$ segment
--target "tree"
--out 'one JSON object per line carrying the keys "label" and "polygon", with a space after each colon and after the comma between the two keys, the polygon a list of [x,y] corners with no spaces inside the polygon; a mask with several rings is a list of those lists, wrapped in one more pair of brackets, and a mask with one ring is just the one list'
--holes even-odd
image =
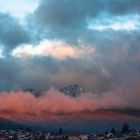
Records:
{"label": "tree", "polygon": [[129,127],[127,123],[125,123],[122,128],[122,132],[124,133],[128,133],[129,131]]}
{"label": "tree", "polygon": [[26,131],[31,131],[29,127],[28,128],[27,126]]}
{"label": "tree", "polygon": [[112,135],[113,134],[115,134],[115,129],[113,127],[111,130]]}
{"label": "tree", "polygon": [[59,135],[62,135],[63,133],[63,132],[62,128],[59,128]]}

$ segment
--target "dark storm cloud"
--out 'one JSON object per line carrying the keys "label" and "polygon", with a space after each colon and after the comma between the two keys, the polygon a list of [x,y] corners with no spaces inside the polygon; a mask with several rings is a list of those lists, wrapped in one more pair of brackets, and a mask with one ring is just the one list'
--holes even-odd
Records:
{"label": "dark storm cloud", "polygon": [[100,12],[102,5],[103,7],[104,1],[102,4],[100,1],[96,1],[88,0],[87,1],[83,0],[76,0],[78,1],[71,0],[73,1],[67,0],[63,0],[59,1],[53,0],[46,0],[48,1],[43,0],[36,12],[38,18],[45,24],[50,25],[48,26],[53,26],[57,27],[58,26],[62,27],[69,26],[79,26],[80,21],[82,23],[83,23],[85,19],[86,16],[96,16],[98,12]]}
{"label": "dark storm cloud", "polygon": [[110,12],[112,14],[122,15],[124,14],[139,13],[140,11],[140,1],[138,0],[122,0],[124,1],[120,0],[110,0],[106,1],[107,3],[107,8],[108,12]]}
{"label": "dark storm cloud", "polygon": [[82,0],[78,1],[80,0],[75,1],[65,0],[58,1],[54,0],[46,0],[48,1],[42,0],[40,5],[36,11],[35,12],[35,18],[36,18],[38,23],[45,27],[48,32],[49,32],[49,36],[47,37],[62,39],[71,43],[76,43],[77,41],[77,39],[81,33],[82,32],[86,30],[86,18],[88,18],[88,16],[96,16],[99,11],[100,13],[101,8],[104,3],[105,2],[101,3],[100,1],[95,1],[89,0],[88,1]]}
{"label": "dark storm cloud", "polygon": [[8,14],[6,14],[0,13],[0,45],[1,43],[4,47],[5,54],[6,53],[7,53],[20,44],[29,42],[29,37],[27,33],[21,25],[19,24],[17,20],[12,17]]}
{"label": "dark storm cloud", "polygon": [[40,5],[36,11],[37,18],[38,17],[41,21],[41,22],[49,26],[53,26],[57,28],[58,26],[61,27],[66,27],[72,26],[78,28],[76,27],[80,27],[84,25],[86,18],[89,18],[98,16],[100,14],[107,12],[110,14],[115,14],[119,15],[135,13],[139,13],[140,9],[140,1],[138,0],[123,0],[125,1],[119,0],[106,0],[108,1],[102,0],[76,0],[78,1],[70,0],[63,0],[59,1],[55,0],[42,0]]}
{"label": "dark storm cloud", "polygon": [[19,76],[21,70],[19,66],[18,65],[17,60],[11,57],[7,57],[9,58],[0,59],[0,90],[12,90],[10,89],[14,88],[14,86],[18,85],[19,81],[20,80],[18,76]]}
{"label": "dark storm cloud", "polygon": [[[125,1],[119,0],[107,0],[109,1],[101,0],[75,0],[77,1],[71,0],[63,0],[59,1],[55,0],[42,0],[39,6],[36,10],[34,16],[38,24],[42,25],[42,27],[49,33],[44,36],[53,39],[55,38],[64,40],[67,42],[76,44],[79,40],[85,40],[91,38],[91,40],[95,40],[98,36],[98,32],[94,32],[87,29],[88,23],[91,20],[97,20],[94,18],[98,18],[98,16],[100,16],[99,18],[105,18],[100,15],[107,14],[108,14],[108,18],[111,19],[116,16],[125,16],[135,14],[139,14],[140,10],[140,1],[138,0],[123,0]],[[95,38],[95,34],[97,35]]]}

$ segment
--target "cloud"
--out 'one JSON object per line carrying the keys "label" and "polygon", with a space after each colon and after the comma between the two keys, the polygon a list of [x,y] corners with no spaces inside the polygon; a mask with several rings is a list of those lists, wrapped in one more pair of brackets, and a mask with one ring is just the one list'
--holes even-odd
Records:
{"label": "cloud", "polygon": [[1,30],[0,35],[0,43],[3,45],[4,53],[8,53],[10,51],[15,47],[20,44],[24,43],[29,42],[29,37],[27,33],[18,22],[17,20],[12,17],[8,14],[0,13],[0,32]]}
{"label": "cloud", "polygon": [[[71,44],[78,44],[78,41],[81,40],[89,43],[95,43],[96,39],[97,39],[99,34],[101,33],[97,32],[103,30],[108,30],[110,29],[116,31],[122,31],[139,30],[139,1],[137,0],[134,1],[130,0],[124,1],[118,0],[112,1],[114,0],[103,1],[105,0],[93,0],[95,1],[89,0],[80,0],[74,1],[66,0],[62,0],[59,2],[55,0],[41,0],[40,4],[31,17],[30,22],[33,20],[37,23],[38,27],[43,33],[43,38],[46,38],[62,40]],[[95,29],[92,32],[91,29]],[[107,33],[106,37],[109,34]],[[103,35],[105,36],[104,32]],[[40,25],[41,27],[38,26]],[[46,32],[43,31],[45,30]]]}
{"label": "cloud", "polygon": [[[6,92],[1,92],[0,95],[0,111],[2,115],[6,113],[5,117],[10,117],[13,113],[16,118],[20,118],[22,115],[22,118],[27,115],[30,116],[30,115],[38,118],[43,117],[44,119],[50,114],[69,113],[77,113],[86,111],[90,111],[93,112],[100,109],[120,109],[122,110],[130,108],[140,109],[140,104],[138,99],[134,102],[127,97],[124,92],[124,88],[120,87],[118,87],[112,92],[105,93],[101,96],[92,93],[83,93],[77,97],[73,97],[66,95],[62,93],[56,89],[52,88],[48,91],[46,92],[42,95],[38,97],[34,96],[32,93],[28,92],[18,91],[14,92],[12,91],[8,93]],[[140,96],[134,93],[135,97],[139,97]],[[133,96],[129,95],[131,96],[133,100]]]}
{"label": "cloud", "polygon": [[20,57],[37,56],[46,56],[53,57],[57,59],[64,59],[69,57],[71,58],[75,58],[83,56],[94,55],[95,51],[95,48],[92,47],[92,48],[87,45],[85,46],[81,46],[75,47],[77,46],[72,46],[64,42],[60,41],[53,41],[45,40],[41,42],[36,46],[30,45],[22,45],[18,47],[13,50],[12,55],[16,57]]}
{"label": "cloud", "polygon": [[122,16],[110,17],[110,15],[104,17],[104,16],[99,17],[95,19],[89,21],[88,29],[103,31],[104,30],[113,30],[117,31],[121,30],[128,31],[135,30],[139,29],[140,26],[139,19],[140,18],[139,15],[134,15],[134,14],[132,15]]}
{"label": "cloud", "polygon": [[97,95],[91,94],[83,94],[77,97],[76,98],[65,95],[55,89],[50,89],[49,91],[45,93],[41,96],[40,97],[36,97],[32,94],[28,92],[29,93],[25,93],[21,91],[17,92],[4,93],[4,92],[0,94],[0,110],[1,112],[4,111],[16,112],[18,114],[26,114],[26,113],[38,115],[42,115],[48,113],[68,113],[86,111],[94,111],[100,109],[111,109],[118,108],[116,109],[124,108],[128,106],[127,102],[118,96],[110,94],[99,97]]}
{"label": "cloud", "polygon": [[[140,57],[140,53],[139,40],[140,36],[139,9],[139,0],[107,0],[109,1],[101,0],[78,0],[74,1],[70,0],[41,0],[39,6],[35,11],[35,12],[29,15],[26,20],[26,24],[19,24],[19,21],[7,14],[0,13],[0,44],[1,56],[5,56],[2,59],[0,56],[0,90],[12,90],[16,85],[24,89],[32,88],[36,90],[46,90],[53,86],[57,87],[58,89],[71,84],[76,83],[84,87],[84,89],[92,94],[109,98],[108,94],[111,96],[116,104],[121,101],[120,105],[127,107],[132,107],[137,108],[139,105],[138,100],[140,88],[137,84],[140,83],[140,63],[139,65]],[[107,105],[113,107],[112,103]],[[116,89],[121,87],[121,89],[116,91]],[[10,55],[5,55],[7,52]],[[136,104],[133,105],[134,100]],[[34,100],[39,100],[35,98]]]}
{"label": "cloud", "polygon": [[0,51],[0,58],[4,58],[3,52],[3,48],[1,46]]}
{"label": "cloud", "polygon": [[[72,45],[67,43],[62,44],[67,46],[77,51],[78,57],[60,57],[62,58],[54,56],[53,52],[45,54],[45,56],[36,55],[29,57],[19,57],[17,60],[17,57],[11,56],[8,58],[2,59],[0,65],[1,70],[0,74],[2,78],[0,80],[2,84],[0,89],[6,89],[11,89],[18,84],[21,88],[26,89],[31,88],[39,90],[42,89],[44,90],[47,89],[53,85],[54,86],[60,88],[70,84],[76,83],[81,85],[85,90],[94,92],[98,94],[102,94],[102,92],[109,91],[116,86],[123,85],[127,86],[129,90],[130,84],[140,80],[138,80],[139,70],[140,66],[139,65],[139,56],[140,52],[139,45],[139,32],[135,31],[131,34],[121,32],[117,33],[103,32],[108,36],[105,41],[104,34],[95,34],[99,37],[96,40],[95,45],[90,44],[90,47],[83,42],[77,46]],[[96,49],[96,53],[90,53],[90,49]],[[50,47],[54,46],[55,43],[52,41]],[[89,49],[89,51],[86,52],[84,48]],[[114,33],[116,35],[114,39]],[[111,35],[113,38],[109,38]],[[135,84],[132,85],[135,87]],[[28,51],[31,52],[32,50]],[[44,53],[44,51],[41,52]],[[11,67],[11,69],[8,68]]]}
{"label": "cloud", "polygon": [[84,25],[86,18],[94,18],[101,14],[106,13],[113,15],[124,15],[131,14],[135,13],[135,14],[139,13],[140,8],[139,4],[139,0],[129,0],[125,1],[117,0],[110,0],[106,1],[102,0],[93,0],[95,1],[89,0],[85,0],[87,1],[81,0],[74,1],[66,0],[62,0],[59,2],[56,0],[42,0],[40,5],[37,9],[35,13],[42,23],[46,24],[47,26],[56,27],[70,27],[72,26],[77,28],[80,24],[81,22],[81,26],[80,27]]}
{"label": "cloud", "polygon": [[135,1],[131,0],[123,0],[125,1],[117,0],[113,1],[115,0],[109,0],[107,4],[107,8],[108,12],[112,13],[110,14],[119,15],[124,15],[132,13],[139,13],[140,11],[140,5],[139,7],[140,1],[138,0],[133,0]]}
{"label": "cloud", "polygon": [[18,84],[19,79],[18,78],[19,75],[21,70],[17,62],[18,61],[13,58],[9,56],[8,58],[6,57],[0,58],[0,78],[1,76],[0,81],[0,90],[10,90],[17,84]]}

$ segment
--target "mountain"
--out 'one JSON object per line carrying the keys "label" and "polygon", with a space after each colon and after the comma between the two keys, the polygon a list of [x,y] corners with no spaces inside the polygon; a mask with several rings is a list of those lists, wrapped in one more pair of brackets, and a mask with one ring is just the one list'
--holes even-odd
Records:
{"label": "mountain", "polygon": [[84,89],[77,84],[71,84],[73,85],[69,85],[60,89],[60,91],[67,95],[74,97],[78,96],[85,91],[84,90]]}
{"label": "mountain", "polygon": [[64,113],[50,114],[46,113],[41,116],[37,116],[33,114],[16,114],[16,112],[0,112],[0,118],[2,118],[0,121],[0,125],[3,126],[8,129],[13,128],[17,129],[22,128],[26,129],[25,128],[29,127],[30,129],[37,130],[42,130],[55,131],[62,127],[65,131],[70,132],[76,132],[74,131],[81,132],[95,132],[108,130],[114,127],[119,130],[123,124],[127,122],[130,126],[132,128],[136,129],[140,129],[140,115],[134,115],[130,113],[129,112],[129,116],[125,111],[118,111],[120,110],[115,111],[111,110],[97,110],[99,111],[91,112],[87,111],[83,112],[73,113]]}

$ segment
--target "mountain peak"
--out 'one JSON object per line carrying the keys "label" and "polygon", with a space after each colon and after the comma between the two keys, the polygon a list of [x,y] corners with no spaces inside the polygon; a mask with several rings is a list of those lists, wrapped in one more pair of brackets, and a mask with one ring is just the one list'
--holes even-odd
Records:
{"label": "mountain peak", "polygon": [[60,91],[67,95],[74,97],[76,97],[80,95],[84,90],[84,89],[77,84],[72,84],[70,85],[69,85],[60,89]]}

